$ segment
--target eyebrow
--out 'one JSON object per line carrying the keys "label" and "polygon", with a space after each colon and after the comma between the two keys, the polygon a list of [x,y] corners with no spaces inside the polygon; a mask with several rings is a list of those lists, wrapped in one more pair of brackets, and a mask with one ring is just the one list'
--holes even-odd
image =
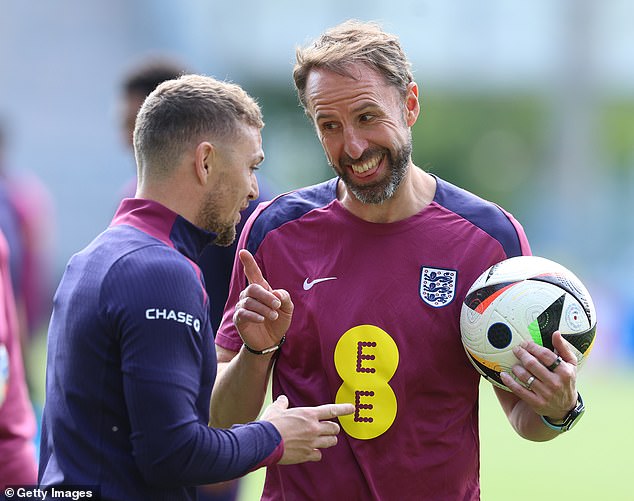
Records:
{"label": "eyebrow", "polygon": [[330,113],[317,112],[315,115],[315,121],[317,121],[326,120],[331,118],[334,117],[334,114]]}
{"label": "eyebrow", "polygon": [[[380,108],[380,106],[373,102],[364,102],[351,109],[353,114],[358,114],[364,111]],[[327,112],[317,112],[315,115],[315,121],[320,121],[327,120],[333,118],[335,114]]]}
{"label": "eyebrow", "polygon": [[380,107],[377,103],[371,102],[365,102],[367,103],[362,103],[354,108],[352,110],[353,113],[357,114],[367,110],[372,109],[380,108]]}

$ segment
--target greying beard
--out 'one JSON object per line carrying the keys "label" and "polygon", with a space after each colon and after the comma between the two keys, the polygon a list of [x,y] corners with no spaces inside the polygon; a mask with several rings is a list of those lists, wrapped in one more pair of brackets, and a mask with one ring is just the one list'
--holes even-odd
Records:
{"label": "greying beard", "polygon": [[[360,186],[352,182],[348,173],[339,174],[342,180],[353,195],[361,202],[365,204],[381,204],[393,197],[406,175],[412,148],[411,141],[408,141],[397,153],[396,157],[392,159],[391,153],[386,150],[386,155],[389,161],[389,166],[390,170],[388,178],[369,185]],[[334,167],[331,162],[331,167]]]}

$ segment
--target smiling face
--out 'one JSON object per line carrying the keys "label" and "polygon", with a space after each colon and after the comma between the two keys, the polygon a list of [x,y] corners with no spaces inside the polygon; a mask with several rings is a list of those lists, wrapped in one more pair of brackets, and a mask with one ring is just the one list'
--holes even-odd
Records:
{"label": "smiling face", "polygon": [[346,189],[359,201],[365,204],[380,204],[392,198],[404,179],[411,163],[411,127],[419,114],[416,84],[410,84],[405,97],[377,71],[363,64],[353,64],[348,68],[350,75],[344,75],[322,68],[312,69],[307,79],[306,92],[308,110],[314,121],[318,135],[330,164],[345,184]]}
{"label": "smiling face", "polygon": [[228,138],[215,145],[216,153],[212,170],[212,177],[209,182],[209,189],[203,201],[197,220],[197,225],[218,234],[214,245],[229,246],[236,238],[236,226],[240,221],[240,212],[246,208],[251,200],[257,199],[258,193],[258,186],[255,172],[264,158],[260,128],[246,125],[240,125],[233,136]]}

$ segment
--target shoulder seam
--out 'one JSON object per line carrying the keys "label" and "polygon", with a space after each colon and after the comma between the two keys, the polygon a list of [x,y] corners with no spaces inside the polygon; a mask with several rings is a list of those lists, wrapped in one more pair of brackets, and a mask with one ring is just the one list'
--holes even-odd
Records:
{"label": "shoulder seam", "polygon": [[336,198],[336,191],[337,177],[319,184],[295,190],[277,197],[255,214],[249,232],[245,246],[252,254],[256,253],[260,245],[268,233],[279,228],[292,221],[296,221],[312,211],[326,206]]}
{"label": "shoulder seam", "polygon": [[[443,192],[437,192],[436,203],[467,221],[499,242],[508,258],[522,254],[521,239],[517,228],[506,211],[496,203],[482,198],[466,190],[457,187],[437,177],[438,188]],[[472,200],[478,202],[479,206],[486,208],[486,213],[483,218],[479,213],[474,212],[470,213],[469,209],[476,206],[467,204]],[[455,195],[451,199],[455,204],[445,204],[449,198],[445,196],[447,190],[451,190]],[[513,231],[499,231],[504,228],[508,228]]]}

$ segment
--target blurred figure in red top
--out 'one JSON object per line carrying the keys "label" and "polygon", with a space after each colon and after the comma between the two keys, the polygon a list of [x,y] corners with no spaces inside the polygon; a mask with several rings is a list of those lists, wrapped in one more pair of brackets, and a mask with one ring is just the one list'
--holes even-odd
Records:
{"label": "blurred figure in red top", "polygon": [[49,191],[38,177],[33,173],[9,168],[8,156],[9,130],[5,122],[0,117],[0,191],[2,191],[2,215],[0,215],[0,227],[4,232],[10,251],[9,259],[11,278],[18,317],[20,336],[23,350],[38,334],[43,333],[50,315],[53,291],[53,254],[55,226],[54,205]]}
{"label": "blurred figure in red top", "polygon": [[16,310],[9,268],[9,250],[4,234],[0,230],[0,492],[8,485],[34,485],[37,480],[37,471],[33,439],[36,429],[35,417],[29,399],[22,358]]}

